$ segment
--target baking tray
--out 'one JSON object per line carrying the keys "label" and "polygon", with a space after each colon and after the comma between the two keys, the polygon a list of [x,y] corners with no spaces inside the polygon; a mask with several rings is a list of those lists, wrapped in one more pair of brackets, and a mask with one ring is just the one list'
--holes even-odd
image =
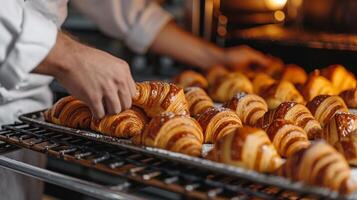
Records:
{"label": "baking tray", "polygon": [[279,187],[283,189],[290,190],[306,194],[312,194],[331,199],[357,199],[357,193],[354,193],[347,196],[343,196],[337,192],[332,191],[326,188],[308,185],[300,182],[293,182],[285,178],[273,175],[269,175],[242,168],[215,162],[201,158],[194,157],[161,149],[151,147],[139,146],[135,146],[131,144],[130,140],[120,139],[113,137],[104,135],[88,130],[75,129],[61,126],[50,123],[44,121],[43,110],[26,114],[20,116],[19,119],[25,123],[30,124],[34,126],[43,128],[54,131],[72,135],[100,142],[141,153],[176,162],[197,168],[210,171],[214,173],[222,174],[248,180],[254,182]]}

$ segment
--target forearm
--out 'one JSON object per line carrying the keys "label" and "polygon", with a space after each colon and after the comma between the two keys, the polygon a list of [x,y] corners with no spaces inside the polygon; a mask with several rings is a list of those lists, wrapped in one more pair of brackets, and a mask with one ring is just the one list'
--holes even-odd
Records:
{"label": "forearm", "polygon": [[46,58],[31,72],[40,74],[53,76],[57,78],[61,75],[65,73],[78,64],[78,57],[77,55],[81,48],[85,48],[85,46],[74,40],[69,36],[62,32],[58,32],[55,45],[50,51]]}
{"label": "forearm", "polygon": [[163,28],[157,36],[150,48],[152,52],[169,56],[179,61],[204,69],[216,64],[220,64],[224,63],[224,50],[189,33],[184,31],[174,23],[170,22]]}
{"label": "forearm", "polygon": [[72,95],[83,101],[89,106],[96,117],[100,118],[107,114],[114,114],[118,113],[122,110],[127,109],[131,107],[131,98],[136,94],[135,83],[131,76],[129,65],[125,61],[115,57],[105,52],[87,46],[80,43],[63,33],[59,32],[55,44],[46,57],[32,72],[42,74],[54,76],[68,91]]}

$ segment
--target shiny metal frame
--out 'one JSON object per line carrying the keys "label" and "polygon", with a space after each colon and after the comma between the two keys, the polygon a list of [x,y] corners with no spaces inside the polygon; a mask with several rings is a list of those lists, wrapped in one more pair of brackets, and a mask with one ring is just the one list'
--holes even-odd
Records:
{"label": "shiny metal frame", "polygon": [[125,200],[129,199],[136,200],[142,199],[135,196],[130,195],[123,192],[112,189],[108,187],[76,178],[58,173],[37,167],[3,156],[0,156],[0,167],[10,170],[14,172],[18,173],[38,179],[43,181],[49,183],[74,191],[97,198],[105,200],[118,200],[122,199]]}
{"label": "shiny metal frame", "polygon": [[190,166],[204,170],[208,170],[216,173],[223,174],[228,176],[240,178],[262,184],[276,186],[281,188],[306,194],[312,194],[331,199],[357,199],[357,193],[354,193],[348,196],[342,196],[338,193],[325,188],[308,185],[300,182],[293,182],[285,178],[277,176],[259,173],[254,171],[219,163],[204,159],[173,152],[162,149],[142,146],[134,146],[127,140],[123,140],[108,136],[103,135],[92,131],[74,129],[61,126],[46,122],[43,119],[43,114],[42,110],[37,112],[31,113],[20,116],[20,120],[26,123],[36,126],[59,132],[77,136],[92,140],[101,142],[116,146],[140,153],[141,153],[159,158],[181,163],[185,165]]}

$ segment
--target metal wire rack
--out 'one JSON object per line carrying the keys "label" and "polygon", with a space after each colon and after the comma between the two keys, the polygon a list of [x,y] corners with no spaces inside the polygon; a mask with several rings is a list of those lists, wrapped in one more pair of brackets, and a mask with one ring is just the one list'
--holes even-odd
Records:
{"label": "metal wire rack", "polygon": [[[13,145],[18,147],[25,148],[44,153],[57,158],[91,168],[123,178],[129,181],[117,187],[115,191],[130,187],[129,182],[139,183],[145,185],[155,187],[182,195],[183,198],[206,199],[232,199],[236,200],[245,199],[311,199],[344,198],[333,192],[321,188],[307,187],[299,183],[292,183],[284,179],[273,178],[269,179],[268,175],[257,176],[257,179],[253,179],[256,174],[244,176],[245,170],[239,173],[228,167],[217,165],[217,167],[208,161],[204,161],[203,159],[195,158],[191,161],[183,155],[174,154],[173,156],[159,150],[148,151],[148,149],[137,147],[121,142],[110,141],[104,142],[75,135],[66,133],[66,128],[61,131],[54,127],[33,123],[26,122],[3,126],[3,130],[0,133],[0,140],[5,142],[0,147],[15,148]],[[198,163],[202,160],[201,167]],[[29,119],[37,120],[30,117]]]}

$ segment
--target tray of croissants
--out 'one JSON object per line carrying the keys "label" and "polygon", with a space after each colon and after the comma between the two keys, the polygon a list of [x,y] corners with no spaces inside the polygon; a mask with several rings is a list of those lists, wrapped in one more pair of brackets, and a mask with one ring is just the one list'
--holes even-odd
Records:
{"label": "tray of croissants", "polygon": [[94,119],[87,105],[72,96],[62,98],[49,109],[43,112],[42,117],[35,120],[25,115],[21,119],[32,123],[45,124],[69,128],[75,133],[96,139],[104,138],[111,143],[117,143],[154,152],[158,155],[175,158],[186,163],[221,171],[256,181],[302,191],[318,192],[331,195],[353,196],[357,194],[357,140],[357,116],[353,113],[357,106],[357,82],[355,76],[342,65],[333,65],[308,73],[301,67],[297,65],[272,64],[272,67],[237,70],[232,71],[223,66],[215,66],[202,73],[190,70],[184,71],[169,81],[136,82],[137,93],[133,99],[133,107],[115,115],[106,116],[101,119]]}

